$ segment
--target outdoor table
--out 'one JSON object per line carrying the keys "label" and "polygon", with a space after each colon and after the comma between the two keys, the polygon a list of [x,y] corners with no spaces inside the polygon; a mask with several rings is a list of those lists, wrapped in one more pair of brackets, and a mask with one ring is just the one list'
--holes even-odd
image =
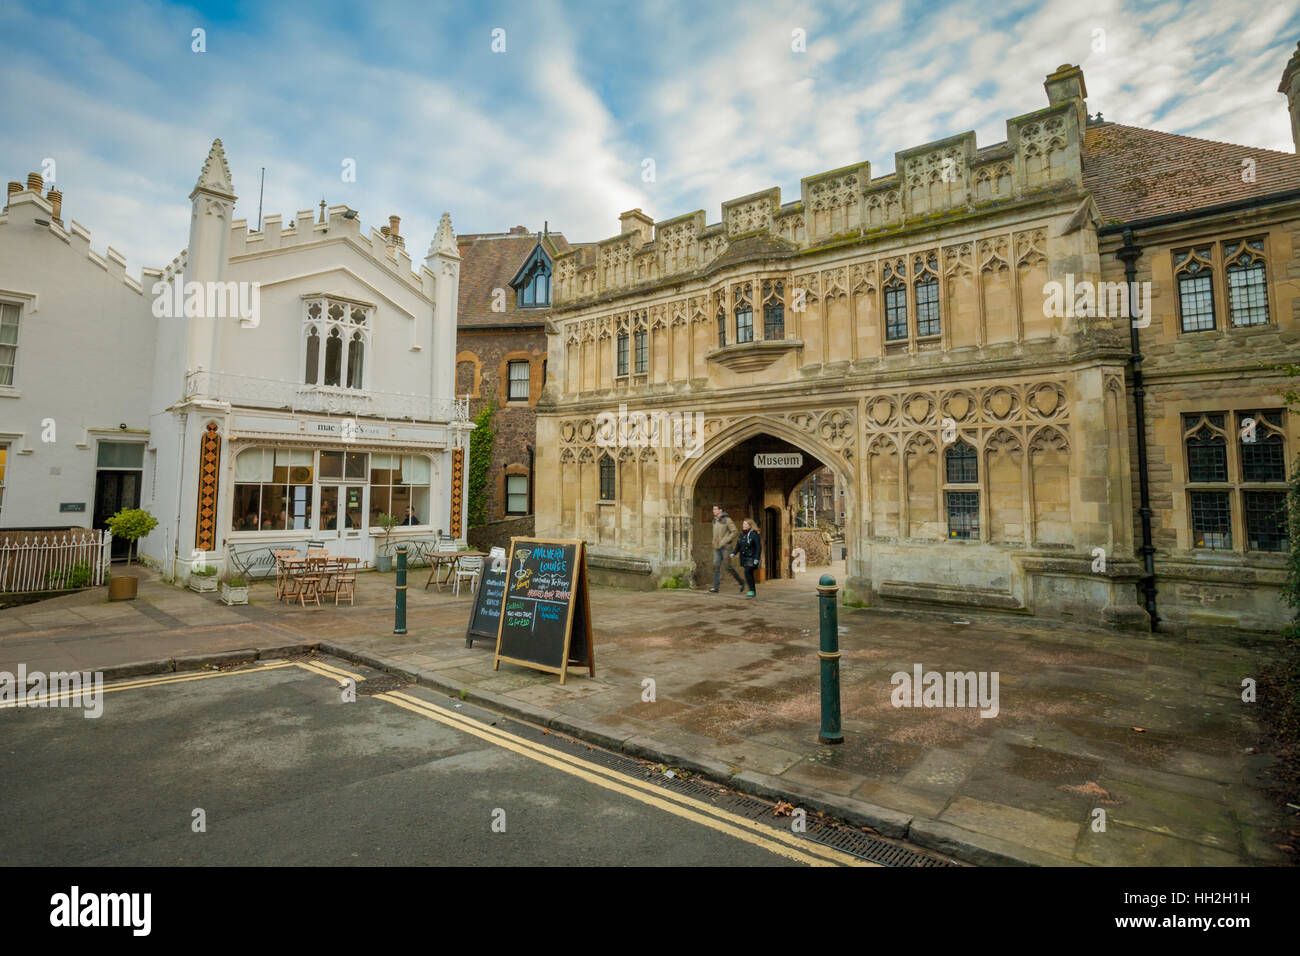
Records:
{"label": "outdoor table", "polygon": [[461,558],[472,557],[489,557],[488,553],[476,550],[468,550],[455,552],[429,552],[428,556],[431,563],[431,571],[424,587],[425,591],[431,583],[437,582],[437,590],[440,592],[445,580],[437,579],[438,572],[444,565],[449,569],[448,580]]}

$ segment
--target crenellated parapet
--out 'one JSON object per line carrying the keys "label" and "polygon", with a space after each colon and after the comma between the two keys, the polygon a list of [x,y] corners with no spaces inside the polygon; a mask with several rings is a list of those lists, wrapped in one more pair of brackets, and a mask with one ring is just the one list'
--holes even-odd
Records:
{"label": "crenellated parapet", "polygon": [[[232,262],[243,256],[290,249],[340,238],[346,239],[357,249],[418,292],[422,289],[422,279],[412,268],[412,260],[404,245],[404,238],[393,232],[393,227],[371,228],[364,233],[360,218],[347,205],[334,205],[316,214],[311,210],[301,210],[286,223],[280,214],[263,218],[261,231],[249,229],[247,220],[241,219],[231,222],[229,252]],[[396,217],[390,217],[390,223],[395,224]]]}
{"label": "crenellated parapet", "polygon": [[1072,194],[1083,191],[1081,152],[1086,113],[1082,72],[1064,65],[1046,79],[1049,107],[1006,120],[1006,141],[980,149],[972,131],[896,152],[893,173],[873,179],[868,161],[803,178],[800,199],[783,204],[777,187],[722,202],[721,222],[708,225],[703,210],[652,223],[638,208],[621,215],[619,235],[556,257],[553,302],[560,309],[708,274],[714,268],[770,253],[771,243],[750,243],[718,263],[735,245],[757,237],[778,237],[798,252],[923,230],[938,222],[983,215],[1055,191]]}
{"label": "crenellated parapet", "polygon": [[141,279],[126,274],[126,258],[121,252],[109,245],[102,254],[91,247],[91,231],[75,220],[69,219],[66,229],[61,218],[62,194],[51,188],[47,196],[42,196],[40,175],[34,174],[29,179],[27,189],[13,188],[22,184],[12,183],[7,196],[8,202],[0,216],[0,226],[22,224],[31,229],[43,229],[136,293],[143,293]]}

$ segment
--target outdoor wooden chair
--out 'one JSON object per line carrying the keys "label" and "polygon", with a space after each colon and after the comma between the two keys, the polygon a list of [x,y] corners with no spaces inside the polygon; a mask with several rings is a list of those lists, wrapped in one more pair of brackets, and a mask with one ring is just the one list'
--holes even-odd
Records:
{"label": "outdoor wooden chair", "polygon": [[305,607],[309,598],[320,608],[319,588],[321,576],[309,573],[305,573],[298,578],[299,583],[298,594],[301,606]]}
{"label": "outdoor wooden chair", "polygon": [[318,590],[319,594],[327,598],[335,593],[337,582],[343,559],[338,557],[333,557],[326,559],[311,559],[310,565],[311,569],[310,573],[321,576],[321,580]]}
{"label": "outdoor wooden chair", "polygon": [[346,597],[350,605],[354,606],[355,584],[360,558],[339,558],[339,568],[335,575],[334,593],[335,607],[339,604],[339,600]]}

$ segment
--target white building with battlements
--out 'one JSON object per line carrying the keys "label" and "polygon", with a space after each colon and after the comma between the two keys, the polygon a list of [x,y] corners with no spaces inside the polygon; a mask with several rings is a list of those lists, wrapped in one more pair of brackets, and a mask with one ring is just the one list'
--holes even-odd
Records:
{"label": "white building with battlements", "polygon": [[[444,532],[463,539],[466,518],[463,474],[471,425],[453,395],[459,255],[449,216],[444,214],[423,263],[414,270],[397,219],[365,235],[356,213],[343,205],[299,212],[291,222],[268,216],[259,232],[233,217],[236,198],[221,141],[216,140],[190,196],[193,207],[188,247],[163,270],[145,269],[139,281],[125,274],[125,259],[111,247],[103,257],[90,248],[90,233],[76,222],[63,226],[59,191],[43,194],[40,174],[10,185],[0,236],[0,529],[96,527],[121,507],[144,506],[158,519],[158,527],[139,544],[143,559],[180,578],[199,563],[268,568],[271,549],[319,542],[332,553],[359,557],[368,564],[404,539]],[[386,540],[378,523],[384,513],[404,522]]]}

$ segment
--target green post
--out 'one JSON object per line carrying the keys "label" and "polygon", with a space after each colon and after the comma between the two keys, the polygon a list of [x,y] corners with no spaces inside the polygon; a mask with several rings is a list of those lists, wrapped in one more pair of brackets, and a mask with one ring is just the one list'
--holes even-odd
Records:
{"label": "green post", "polygon": [[394,634],[401,635],[407,632],[406,624],[407,558],[408,545],[402,544],[396,548],[397,559],[395,621]]}
{"label": "green post", "polygon": [[841,744],[844,740],[841,725],[841,717],[837,607],[836,600],[839,588],[831,575],[823,575],[818,583],[820,625],[821,731],[818,739],[821,744]]}

